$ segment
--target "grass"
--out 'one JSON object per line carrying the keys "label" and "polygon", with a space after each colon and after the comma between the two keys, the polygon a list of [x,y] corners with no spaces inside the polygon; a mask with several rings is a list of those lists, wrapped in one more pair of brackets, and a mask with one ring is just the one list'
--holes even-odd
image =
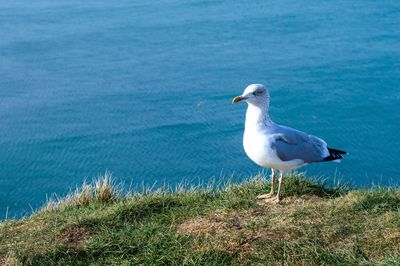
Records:
{"label": "grass", "polygon": [[219,189],[178,189],[173,192],[169,189],[121,196],[122,187],[115,189],[110,176],[106,175],[92,184],[86,184],[66,198],[53,200],[36,213],[21,220],[11,220],[0,223],[0,265],[198,265],[400,265],[400,189],[375,188],[370,190],[351,190],[342,186],[328,188],[321,182],[309,180],[300,175],[292,175],[284,180],[284,203],[277,205],[258,202],[256,196],[269,190],[270,184],[257,177],[240,184],[231,184]]}

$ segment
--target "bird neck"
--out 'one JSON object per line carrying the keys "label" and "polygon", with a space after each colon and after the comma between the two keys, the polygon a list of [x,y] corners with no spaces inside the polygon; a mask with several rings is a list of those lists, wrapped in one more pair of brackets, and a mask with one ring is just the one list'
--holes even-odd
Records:
{"label": "bird neck", "polygon": [[249,104],[247,109],[245,127],[248,128],[256,128],[254,129],[268,127],[272,126],[272,122],[269,116],[269,111],[268,104],[264,106],[260,106],[252,104]]}

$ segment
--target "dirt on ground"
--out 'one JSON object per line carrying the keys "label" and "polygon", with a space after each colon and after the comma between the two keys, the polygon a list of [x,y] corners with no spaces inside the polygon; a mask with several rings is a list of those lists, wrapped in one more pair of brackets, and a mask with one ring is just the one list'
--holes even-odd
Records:
{"label": "dirt on ground", "polygon": [[76,246],[82,243],[88,239],[89,239],[90,235],[90,233],[86,228],[82,227],[73,227],[64,230],[60,233],[58,237],[58,241],[63,243],[68,244],[75,246]]}

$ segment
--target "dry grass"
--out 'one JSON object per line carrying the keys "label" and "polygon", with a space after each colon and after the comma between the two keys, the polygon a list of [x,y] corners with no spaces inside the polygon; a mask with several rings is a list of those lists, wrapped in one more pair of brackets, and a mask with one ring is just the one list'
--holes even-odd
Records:
{"label": "dry grass", "polygon": [[98,202],[99,203],[111,202],[117,200],[121,193],[120,187],[114,184],[112,176],[110,173],[106,172],[104,175],[93,180],[92,183],[88,183],[84,182],[81,187],[77,188],[65,198],[60,198],[56,196],[56,195],[49,199],[45,206],[40,211],[48,211],[53,210],[59,208],[64,208],[70,206],[86,206],[92,203]]}
{"label": "dry grass", "polygon": [[[245,255],[257,256],[258,251],[252,247],[251,243],[256,241],[261,242],[269,240],[291,241],[299,238],[301,236],[290,230],[293,222],[293,213],[299,208],[313,204],[322,204],[326,201],[322,198],[314,196],[308,196],[300,198],[288,198],[284,200],[282,204],[269,204],[260,202],[258,207],[250,209],[228,210],[217,210],[187,221],[178,226],[178,233],[204,237],[214,244],[210,248],[238,255]],[[305,224],[311,224],[315,221],[303,220]]]}
{"label": "dry grass", "polygon": [[6,263],[9,264],[7,263],[9,255],[7,254],[3,254],[5,255],[0,255],[0,265],[6,265]]}

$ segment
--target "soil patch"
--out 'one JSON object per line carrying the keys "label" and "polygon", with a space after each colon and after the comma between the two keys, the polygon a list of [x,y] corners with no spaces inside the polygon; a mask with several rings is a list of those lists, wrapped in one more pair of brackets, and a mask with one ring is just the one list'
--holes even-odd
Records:
{"label": "soil patch", "polygon": [[88,230],[86,228],[82,227],[74,227],[63,230],[58,237],[58,241],[63,243],[68,244],[75,246],[79,245],[85,241],[90,238],[90,234]]}

